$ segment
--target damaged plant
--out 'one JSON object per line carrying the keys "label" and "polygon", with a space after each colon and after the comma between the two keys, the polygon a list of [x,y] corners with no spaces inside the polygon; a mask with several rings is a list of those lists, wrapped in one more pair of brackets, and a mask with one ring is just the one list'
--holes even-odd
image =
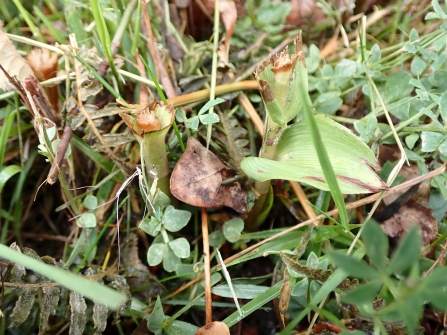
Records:
{"label": "damaged plant", "polygon": [[[301,50],[301,39],[295,43],[294,53],[289,57],[287,49],[278,54],[273,55],[255,70],[255,75],[266,110],[265,133],[259,157],[249,157],[242,160],[241,167],[248,176],[256,180],[255,187],[260,195],[255,204],[252,215],[256,220],[252,223],[255,227],[262,223],[268,213],[270,205],[266,201],[270,186],[270,179],[283,179],[301,182],[323,190],[331,190],[339,210],[344,207],[341,193],[347,194],[370,193],[388,189],[386,185],[374,171],[380,168],[374,154],[369,147],[347,128],[322,115],[313,116],[308,91],[307,72],[304,55]],[[347,217],[341,210],[342,221],[347,230]],[[286,124],[296,117],[296,122],[290,127]],[[301,109],[304,115],[300,114]]]}

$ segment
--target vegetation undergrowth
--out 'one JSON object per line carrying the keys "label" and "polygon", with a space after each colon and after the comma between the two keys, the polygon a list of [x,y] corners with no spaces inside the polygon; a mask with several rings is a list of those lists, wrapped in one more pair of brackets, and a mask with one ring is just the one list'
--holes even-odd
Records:
{"label": "vegetation undergrowth", "polygon": [[25,4],[15,0],[0,3],[3,25],[0,31],[0,263],[1,269],[0,334],[270,334],[317,333],[370,334],[437,334],[443,329],[447,300],[446,238],[447,184],[445,165],[447,154],[447,9],[436,0],[417,3],[397,1],[373,8],[358,0],[354,8],[320,0],[298,9],[295,1],[249,0],[195,1],[186,6],[165,1],[30,1]]}

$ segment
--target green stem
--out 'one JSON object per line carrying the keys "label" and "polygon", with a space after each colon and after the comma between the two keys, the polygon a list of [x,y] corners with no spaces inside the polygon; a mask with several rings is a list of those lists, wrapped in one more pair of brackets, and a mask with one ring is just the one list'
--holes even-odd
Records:
{"label": "green stem", "polygon": [[[143,149],[143,155],[142,160],[144,160],[145,169],[149,182],[149,188],[157,177],[158,179],[157,186],[162,192],[171,197],[169,183],[170,172],[169,169],[169,165],[165,148],[165,137],[166,133],[169,128],[163,130],[146,134],[140,143]],[[152,172],[155,168],[157,174],[155,177]]]}

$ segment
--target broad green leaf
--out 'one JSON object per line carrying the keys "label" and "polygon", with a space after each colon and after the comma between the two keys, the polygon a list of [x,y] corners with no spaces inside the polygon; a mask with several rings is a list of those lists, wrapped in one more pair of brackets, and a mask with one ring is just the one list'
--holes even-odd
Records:
{"label": "broad green leaf", "polygon": [[152,218],[146,218],[142,219],[140,223],[138,228],[142,230],[148,234],[154,237],[158,235],[160,231],[161,227],[161,223],[154,217],[150,217]]}
{"label": "broad green leaf", "polygon": [[162,335],[163,327],[163,322],[165,317],[162,306],[161,301],[159,296],[157,296],[157,299],[153,310],[147,322],[148,329],[152,331],[155,335]]}
{"label": "broad green leaf", "polygon": [[436,14],[438,14],[440,18],[444,19],[443,20],[447,19],[447,15],[444,11],[440,5],[438,0],[432,0],[432,4],[434,11],[435,9]]}
{"label": "broad green leaf", "polygon": [[292,290],[291,295],[294,296],[298,297],[303,295],[306,294],[309,286],[309,282],[307,278],[303,278],[303,279],[297,282]]}
{"label": "broad green leaf", "polygon": [[[270,288],[266,286],[253,285],[249,284],[233,284],[233,288],[237,298],[240,299],[253,299],[255,298]],[[233,296],[229,286],[227,283],[212,287],[212,293],[216,295],[228,298],[232,298]]]}
{"label": "broad green leaf", "polygon": [[180,258],[188,258],[190,255],[190,247],[189,243],[185,238],[181,237],[182,238],[179,238],[169,242],[169,246],[176,256]]}
{"label": "broad green leaf", "polygon": [[417,77],[421,75],[425,70],[427,66],[427,65],[424,60],[423,61],[420,57],[416,56],[413,60],[411,64],[411,71],[413,75]]}
{"label": "broad green leaf", "polygon": [[171,272],[176,270],[178,265],[182,263],[179,257],[173,252],[171,248],[168,247],[163,255],[163,267],[165,271]]}
{"label": "broad green leaf", "polygon": [[[419,138],[419,134],[410,134],[405,138],[405,142],[410,150],[413,149],[414,146],[416,142]],[[447,101],[446,102],[447,104]]]}
{"label": "broad green leaf", "polygon": [[421,149],[424,152],[432,152],[436,151],[442,142],[446,140],[447,137],[444,134],[435,132],[423,131],[421,135],[422,144]]}
{"label": "broad green leaf", "polygon": [[[315,117],[321,137],[328,154],[342,193],[348,194],[365,193],[371,193],[388,188],[373,170],[379,168],[374,154],[366,144],[345,127],[322,115],[316,115]],[[329,190],[313,143],[307,121],[301,120],[285,131],[278,144],[275,160],[252,157],[246,158],[241,162],[241,167],[248,176],[257,180],[262,181],[273,179],[282,179],[299,181],[324,190]]]}
{"label": "broad green leaf", "polygon": [[412,266],[417,263],[421,249],[422,241],[418,228],[417,224],[414,224],[412,228],[408,231],[397,247],[388,267],[386,272],[389,274],[398,273],[396,272],[404,271],[408,269]]}
{"label": "broad green leaf", "polygon": [[0,253],[4,259],[6,259],[43,275],[47,278],[52,280],[69,289],[69,290],[77,292],[85,297],[107,306],[111,309],[116,310],[127,299],[124,295],[106,286],[100,284],[96,282],[50,265],[23,254],[4,245],[0,244]]}
{"label": "broad green leaf", "polygon": [[359,287],[355,288],[342,296],[342,301],[349,304],[357,305],[361,304],[372,303],[376,298],[376,296],[383,284],[381,280],[372,281],[365,284],[360,285]]}
{"label": "broad green leaf", "polygon": [[447,311],[447,292],[445,292],[446,284],[447,272],[447,268],[443,267],[437,267],[424,279],[423,284],[424,290],[423,290],[425,298],[437,309],[441,311]]}
{"label": "broad green leaf", "polygon": [[189,221],[191,217],[191,212],[184,210],[178,210],[171,206],[167,206],[167,208],[165,209],[162,221],[164,228],[171,232],[176,232],[186,226]]}
{"label": "broad green leaf", "polygon": [[376,42],[371,49],[371,55],[369,59],[369,62],[373,64],[379,62],[381,59],[381,51],[379,46]]}
{"label": "broad green leaf", "polygon": [[155,243],[150,246],[148,250],[147,255],[148,264],[151,266],[155,266],[161,263],[165,254],[168,250],[169,249],[167,245],[163,243]]}
{"label": "broad green leaf", "polygon": [[165,326],[163,330],[167,335],[193,335],[196,333],[199,328],[196,326],[186,322],[177,320],[173,320],[172,322],[166,322]]}
{"label": "broad green leaf", "polygon": [[343,102],[343,101],[340,97],[341,92],[337,91],[329,91],[331,92],[326,92],[318,95],[317,99],[314,101],[314,105],[317,110],[322,113],[331,115],[335,113],[339,109]]}
{"label": "broad green leaf", "polygon": [[306,59],[306,64],[308,73],[312,73],[316,71],[318,68],[320,61],[320,52],[319,48],[315,45],[311,44],[309,48],[309,55]]}
{"label": "broad green leaf", "polygon": [[21,167],[17,165],[8,165],[10,166],[6,166],[0,173],[0,194],[1,194],[3,189],[6,182],[16,174],[20,172],[21,172]]}
{"label": "broad green leaf", "polygon": [[209,101],[201,108],[198,114],[199,115],[201,115],[208,111],[210,108],[215,106],[225,101],[224,99],[220,98],[216,98],[216,99]]}
{"label": "broad green leaf", "polygon": [[240,218],[234,218],[230,220],[225,222],[222,230],[225,237],[229,242],[234,243],[238,241],[244,228],[244,221]]}
{"label": "broad green leaf", "polygon": [[220,120],[217,114],[215,113],[208,113],[210,114],[200,115],[199,114],[199,118],[202,124],[207,125],[213,124],[214,123],[218,123]]}
{"label": "broad green leaf", "polygon": [[329,252],[329,257],[336,265],[338,267],[349,273],[349,275],[359,279],[368,279],[372,280],[376,279],[380,279],[380,274],[375,269],[371,267],[365,262],[357,259],[352,256],[348,256],[348,255],[337,252]]}
{"label": "broad green leaf", "polygon": [[384,89],[383,88],[385,102],[388,103],[394,102],[406,97],[411,93],[414,87],[410,84],[410,80],[413,79],[411,75],[404,71],[400,71],[391,74],[388,78],[386,83]]}
{"label": "broad green leaf", "polygon": [[92,213],[87,212],[82,214],[81,215],[76,221],[77,226],[81,228],[95,228],[97,223],[96,216]]}
{"label": "broad green leaf", "polygon": [[380,270],[384,270],[387,256],[388,252],[388,238],[378,224],[375,221],[371,220],[365,224],[362,234],[362,238],[365,243],[366,254],[374,265]]}
{"label": "broad green leaf", "polygon": [[98,204],[98,201],[96,197],[92,195],[88,195],[84,198],[83,203],[84,207],[90,210],[96,209]]}
{"label": "broad green leaf", "polygon": [[306,265],[311,268],[317,268],[319,264],[319,261],[317,255],[312,251],[309,255],[307,259]]}
{"label": "broad green leaf", "polygon": [[198,130],[199,120],[198,116],[193,116],[195,117],[189,118],[189,119],[185,121],[185,126],[188,128],[192,129],[196,131]]}

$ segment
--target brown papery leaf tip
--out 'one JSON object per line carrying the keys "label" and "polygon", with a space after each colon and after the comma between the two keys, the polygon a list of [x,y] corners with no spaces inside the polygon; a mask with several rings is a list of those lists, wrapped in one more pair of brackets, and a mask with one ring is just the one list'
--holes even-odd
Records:
{"label": "brown papery leaf tip", "polygon": [[160,120],[152,111],[146,110],[138,114],[136,120],[138,127],[145,133],[156,131],[161,129]]}
{"label": "brown papery leaf tip", "polygon": [[37,78],[42,81],[50,79],[55,77],[57,72],[58,62],[58,57],[56,53],[51,53],[46,49],[34,49],[26,56],[26,60],[34,72]]}
{"label": "brown papery leaf tip", "polygon": [[225,323],[218,321],[214,321],[198,329],[195,335],[230,335],[229,329],[228,327]]}

